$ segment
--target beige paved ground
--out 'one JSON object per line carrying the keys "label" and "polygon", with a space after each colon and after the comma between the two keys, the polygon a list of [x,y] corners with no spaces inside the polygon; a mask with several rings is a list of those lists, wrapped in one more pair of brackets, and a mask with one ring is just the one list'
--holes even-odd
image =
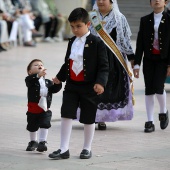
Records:
{"label": "beige paved ground", "polygon": [[[41,43],[40,42],[36,48],[27,48],[21,47],[13,48],[6,52],[0,53],[0,170],[81,170],[137,170],[170,170],[170,126],[164,131],[160,130],[159,125],[158,116],[159,108],[157,102],[155,106],[155,119],[156,131],[151,134],[147,134],[143,133],[143,127],[146,120],[144,101],[144,88],[142,75],[139,80],[135,80],[135,95],[136,101],[134,119],[131,121],[116,122],[107,124],[108,128],[107,131],[100,131],[96,130],[93,145],[93,157],[89,160],[80,160],[78,156],[82,148],[83,142],[83,130],[82,125],[77,122],[74,122],[70,145],[71,158],[67,160],[62,160],[60,161],[48,159],[48,154],[57,149],[58,149],[60,137],[60,108],[62,97],[62,91],[54,96],[52,106],[53,114],[52,127],[49,132],[48,141],[48,152],[41,154],[36,152],[30,153],[26,152],[25,149],[29,140],[28,132],[25,130],[26,122],[26,89],[24,80],[26,75],[26,66],[33,58],[39,58],[43,60],[47,69],[47,78],[51,79],[55,75],[63,61],[67,44],[66,42],[50,44]],[[167,104],[170,111],[170,84],[166,84],[167,96]],[[134,47],[135,42],[133,42]]]}

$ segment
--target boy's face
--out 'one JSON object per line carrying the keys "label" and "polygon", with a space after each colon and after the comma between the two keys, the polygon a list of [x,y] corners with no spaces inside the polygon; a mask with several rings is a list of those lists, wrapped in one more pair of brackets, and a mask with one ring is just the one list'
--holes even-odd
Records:
{"label": "boy's face", "polygon": [[88,29],[90,25],[90,20],[86,25],[84,22],[80,21],[75,21],[77,22],[71,22],[70,24],[72,32],[76,37],[81,37],[87,33],[88,31]]}
{"label": "boy's face", "polygon": [[164,10],[164,8],[167,3],[167,1],[163,0],[151,0],[151,4],[150,2],[152,9],[153,7],[154,11],[160,10]]}
{"label": "boy's face", "polygon": [[43,69],[44,69],[43,63],[39,61],[34,61],[36,62],[33,62],[29,71],[29,75],[36,74],[37,74]]}

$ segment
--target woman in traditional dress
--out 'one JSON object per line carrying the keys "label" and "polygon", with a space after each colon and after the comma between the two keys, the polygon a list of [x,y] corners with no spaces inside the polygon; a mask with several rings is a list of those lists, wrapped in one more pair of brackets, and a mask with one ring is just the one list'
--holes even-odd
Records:
{"label": "woman in traditional dress", "polygon": [[[110,72],[108,81],[107,86],[104,93],[99,97],[100,99],[97,112],[96,118],[96,122],[98,122],[98,130],[106,130],[106,126],[105,122],[114,122],[120,120],[131,120],[133,117],[133,110],[132,93],[131,88],[130,79],[126,71],[117,58],[113,51],[112,52],[107,44],[108,48],[108,55],[110,68]],[[106,33],[113,39],[127,64],[127,60],[131,62],[131,66],[133,67],[134,53],[132,48],[130,39],[131,31],[127,21],[124,15],[120,12],[118,7],[117,0],[96,0],[96,1],[93,7],[93,10],[97,11],[99,19],[101,22]],[[90,28],[91,33],[95,35],[100,37],[92,24]],[[102,41],[106,44],[104,40]]]}

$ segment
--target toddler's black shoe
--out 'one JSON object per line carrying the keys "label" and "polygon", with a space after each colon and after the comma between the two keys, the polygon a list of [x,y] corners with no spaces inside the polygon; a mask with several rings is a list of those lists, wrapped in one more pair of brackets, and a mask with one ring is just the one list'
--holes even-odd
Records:
{"label": "toddler's black shoe", "polygon": [[28,144],[27,149],[26,147],[26,151],[34,151],[38,146],[38,142],[36,141],[30,141]]}
{"label": "toddler's black shoe", "polygon": [[58,150],[53,152],[54,153],[49,154],[49,157],[57,160],[62,159],[68,159],[70,156],[69,150],[68,150],[65,152],[61,154],[61,150],[59,148]]}
{"label": "toddler's black shoe", "polygon": [[92,152],[85,149],[84,148],[80,154],[80,159],[88,159],[92,157]]}
{"label": "toddler's black shoe", "polygon": [[98,122],[98,130],[106,130],[106,126],[105,122]]}
{"label": "toddler's black shoe", "polygon": [[152,121],[147,121],[149,122],[145,122],[145,127],[144,132],[149,133],[155,131],[155,127]]}
{"label": "toddler's black shoe", "polygon": [[167,125],[168,127],[169,121],[168,111],[165,113],[160,113],[159,116],[160,126],[162,130],[166,129]]}
{"label": "toddler's black shoe", "polygon": [[41,141],[43,142],[39,142],[37,149],[38,152],[42,152],[47,151],[47,146],[44,144],[48,142],[44,141]]}

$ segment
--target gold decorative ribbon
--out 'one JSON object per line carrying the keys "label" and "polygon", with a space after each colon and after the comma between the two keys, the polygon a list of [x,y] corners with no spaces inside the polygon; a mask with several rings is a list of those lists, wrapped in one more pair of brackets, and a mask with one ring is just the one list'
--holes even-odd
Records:
{"label": "gold decorative ribbon", "polygon": [[114,54],[127,73],[130,79],[131,88],[132,94],[132,99],[133,105],[135,104],[135,100],[133,94],[134,94],[133,81],[133,75],[128,66],[122,54],[118,48],[115,42],[114,41],[106,31],[104,30],[102,25],[99,19],[98,15],[96,11],[90,11],[89,14],[91,21],[92,24],[99,36],[107,46]]}

